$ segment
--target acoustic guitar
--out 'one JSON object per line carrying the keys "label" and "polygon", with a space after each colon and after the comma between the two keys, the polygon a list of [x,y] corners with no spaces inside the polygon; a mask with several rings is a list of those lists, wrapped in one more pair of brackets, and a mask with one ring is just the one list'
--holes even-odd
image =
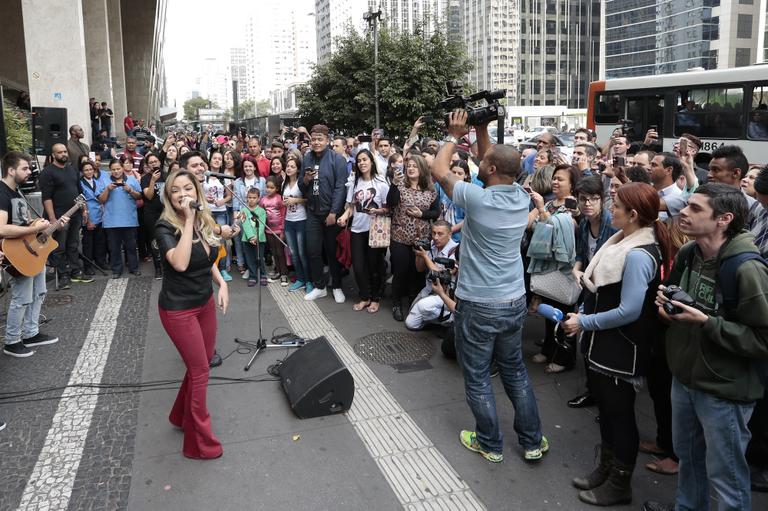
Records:
{"label": "acoustic guitar", "polygon": [[[30,234],[17,238],[7,238],[2,240],[2,250],[9,265],[5,271],[14,276],[25,276],[32,277],[43,271],[49,254],[58,247],[58,243],[51,235],[63,226],[60,219],[44,230],[37,233]],[[79,209],[86,205],[86,199],[82,194],[75,198],[75,205],[62,215],[69,217]]]}

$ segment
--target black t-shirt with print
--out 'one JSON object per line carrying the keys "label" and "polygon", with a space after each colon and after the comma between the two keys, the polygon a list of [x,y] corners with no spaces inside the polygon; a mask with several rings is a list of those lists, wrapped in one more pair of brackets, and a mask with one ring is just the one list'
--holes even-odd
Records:
{"label": "black t-shirt with print", "polygon": [[175,232],[175,227],[163,220],[159,220],[155,225],[155,236],[162,259],[163,267],[163,280],[158,302],[160,307],[166,310],[183,310],[201,306],[207,302],[213,293],[212,276],[212,267],[218,255],[218,247],[210,246],[210,253],[206,254],[205,249],[201,241],[194,235],[189,264],[185,272],[177,272],[167,260],[166,255],[169,250],[176,247],[180,238]]}
{"label": "black t-shirt with print", "polygon": [[25,226],[29,225],[32,219],[26,202],[18,191],[10,189],[5,182],[0,181],[0,210],[8,212],[8,218],[7,223],[11,225]]}
{"label": "black t-shirt with print", "polygon": [[[163,210],[163,205],[160,197],[161,197],[165,185],[166,173],[161,171],[161,176],[155,183],[154,188],[155,190],[153,200],[148,200],[144,195],[144,216],[149,219],[158,220]],[[150,186],[151,178],[151,174],[145,174],[141,179],[140,183],[142,191]]]}

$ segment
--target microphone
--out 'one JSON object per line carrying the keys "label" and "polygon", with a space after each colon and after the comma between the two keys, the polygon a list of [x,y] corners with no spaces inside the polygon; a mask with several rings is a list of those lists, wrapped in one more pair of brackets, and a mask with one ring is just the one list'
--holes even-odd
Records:
{"label": "microphone", "polygon": [[203,174],[207,177],[215,177],[221,179],[228,179],[233,180],[237,179],[235,176],[227,174],[208,171],[207,171]]}
{"label": "microphone", "polygon": [[202,211],[203,209],[203,205],[195,201],[191,201],[189,205],[190,208],[198,211]]}

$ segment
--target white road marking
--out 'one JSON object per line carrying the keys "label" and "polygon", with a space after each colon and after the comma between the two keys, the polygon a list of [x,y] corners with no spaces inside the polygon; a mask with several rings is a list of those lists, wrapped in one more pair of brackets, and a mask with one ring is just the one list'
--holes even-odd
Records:
{"label": "white road marking", "polygon": [[276,283],[268,285],[270,292],[296,334],[306,338],[326,337],[353,376],[355,383],[355,398],[347,416],[361,440],[385,477],[403,507],[408,510],[486,510],[484,505],[365,363],[354,352],[352,348],[320,310],[314,302],[304,301],[302,292],[290,293]]}
{"label": "white road marking", "polygon": [[[84,388],[67,388],[63,393],[41,452],[24,490],[19,506],[19,510],[67,510],[98,397],[92,389]],[[70,377],[68,385],[100,382],[106,365],[127,285],[129,279],[116,279],[108,282],[92,320],[90,328]]]}

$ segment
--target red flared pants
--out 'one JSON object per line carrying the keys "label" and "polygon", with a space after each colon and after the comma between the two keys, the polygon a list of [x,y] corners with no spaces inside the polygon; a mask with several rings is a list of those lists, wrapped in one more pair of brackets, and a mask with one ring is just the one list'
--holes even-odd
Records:
{"label": "red flared pants", "polygon": [[184,430],[183,455],[192,458],[206,459],[220,457],[223,451],[221,444],[211,430],[211,422],[206,403],[206,397],[209,374],[209,362],[214,352],[217,324],[214,300],[212,296],[207,303],[199,307],[183,310],[166,310],[159,307],[160,319],[167,333],[182,357],[187,369],[186,373],[169,417],[170,423]]}

